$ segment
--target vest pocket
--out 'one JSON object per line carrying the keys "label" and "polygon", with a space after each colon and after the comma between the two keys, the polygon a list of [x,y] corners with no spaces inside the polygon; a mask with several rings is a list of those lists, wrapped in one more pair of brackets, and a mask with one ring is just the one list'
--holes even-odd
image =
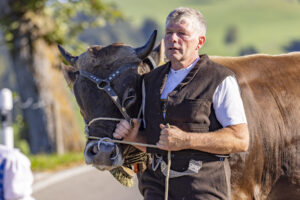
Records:
{"label": "vest pocket", "polygon": [[175,103],[171,105],[167,105],[166,120],[171,122],[178,123],[182,123],[191,124],[193,124],[188,126],[196,130],[204,130],[204,127],[207,127],[207,131],[210,124],[209,116],[211,111],[211,102],[207,99],[185,99],[181,102]]}

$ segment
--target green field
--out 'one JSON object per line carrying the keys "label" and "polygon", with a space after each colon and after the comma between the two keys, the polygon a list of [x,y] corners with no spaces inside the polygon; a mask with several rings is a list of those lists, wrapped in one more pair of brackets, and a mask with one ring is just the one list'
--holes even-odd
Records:
{"label": "green field", "polygon": [[[226,55],[231,56],[238,55],[241,48],[252,46],[260,53],[275,54],[284,53],[284,47],[289,45],[291,41],[300,40],[300,1],[296,0],[168,0],[164,1],[158,0],[118,0],[105,0],[105,2],[114,2],[135,26],[140,26],[146,18],[150,18],[156,21],[160,26],[159,31],[163,33],[164,25],[164,21],[167,14],[173,9],[180,6],[192,7],[201,11],[204,15],[207,21],[208,26],[207,35],[207,41],[202,51],[211,55]],[[237,40],[233,43],[229,45],[225,44],[224,40],[226,32],[230,26],[234,26],[237,31]]]}
{"label": "green field", "polygon": [[31,162],[31,170],[35,172],[46,171],[54,171],[63,169],[82,164],[84,164],[84,157],[83,152],[79,153],[67,153],[63,155],[58,155],[54,154],[48,155],[30,155],[29,158]]}

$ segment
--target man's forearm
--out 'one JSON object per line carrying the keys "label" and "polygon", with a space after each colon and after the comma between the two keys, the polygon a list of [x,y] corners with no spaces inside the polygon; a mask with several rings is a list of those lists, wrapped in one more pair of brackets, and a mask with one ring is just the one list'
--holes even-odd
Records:
{"label": "man's forearm", "polygon": [[245,124],[236,125],[223,128],[214,132],[206,133],[187,133],[187,138],[188,136],[186,149],[193,149],[211,153],[216,154],[226,154],[247,151],[249,144],[249,137],[248,126]]}

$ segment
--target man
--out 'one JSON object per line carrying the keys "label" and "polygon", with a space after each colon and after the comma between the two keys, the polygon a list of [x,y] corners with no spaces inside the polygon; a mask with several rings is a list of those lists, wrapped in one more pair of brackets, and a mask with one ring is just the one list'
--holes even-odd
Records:
{"label": "man", "polygon": [[28,158],[22,154],[19,150],[15,149],[11,149],[3,145],[0,145],[0,200],[34,200],[31,195],[32,194],[32,190],[33,176],[30,167],[30,162]]}
{"label": "man", "polygon": [[239,87],[232,71],[209,60],[207,55],[198,55],[198,51],[205,44],[206,24],[203,16],[199,11],[189,8],[177,8],[168,15],[166,22],[166,30],[164,39],[166,51],[166,56],[170,62],[154,70],[145,76],[145,107],[144,112],[145,130],[139,133],[139,123],[136,119],[132,128],[125,119],[118,124],[114,133],[114,138],[144,143],[157,144],[158,149],[137,147],[153,155],[152,167],[148,168],[139,178],[139,187],[145,199],[164,199],[164,186],[165,168],[167,151],[172,151],[172,161],[169,188],[169,199],[203,199],[207,200],[214,199],[231,199],[230,178],[230,168],[227,158],[230,153],[246,151],[249,143],[249,134],[244,110],[239,91]]}

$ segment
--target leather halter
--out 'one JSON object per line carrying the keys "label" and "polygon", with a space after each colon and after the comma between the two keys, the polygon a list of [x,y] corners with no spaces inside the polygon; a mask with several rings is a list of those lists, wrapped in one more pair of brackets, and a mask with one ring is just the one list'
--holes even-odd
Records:
{"label": "leather halter", "polygon": [[[126,120],[130,123],[131,123],[131,118],[126,111],[126,109],[121,105],[120,100],[120,99],[113,88],[111,86],[111,82],[118,76],[125,71],[129,69],[133,69],[137,68],[138,63],[133,63],[131,64],[127,64],[123,65],[118,69],[112,73],[106,78],[103,79],[85,70],[80,70],[79,73],[82,76],[88,79],[96,84],[98,89],[101,90],[105,91],[106,93],[111,99],[125,119]],[[89,122],[87,124],[88,128],[93,122],[100,120],[104,120],[119,121],[121,120],[116,118],[102,117],[98,117],[100,118],[95,118],[93,119]]]}

